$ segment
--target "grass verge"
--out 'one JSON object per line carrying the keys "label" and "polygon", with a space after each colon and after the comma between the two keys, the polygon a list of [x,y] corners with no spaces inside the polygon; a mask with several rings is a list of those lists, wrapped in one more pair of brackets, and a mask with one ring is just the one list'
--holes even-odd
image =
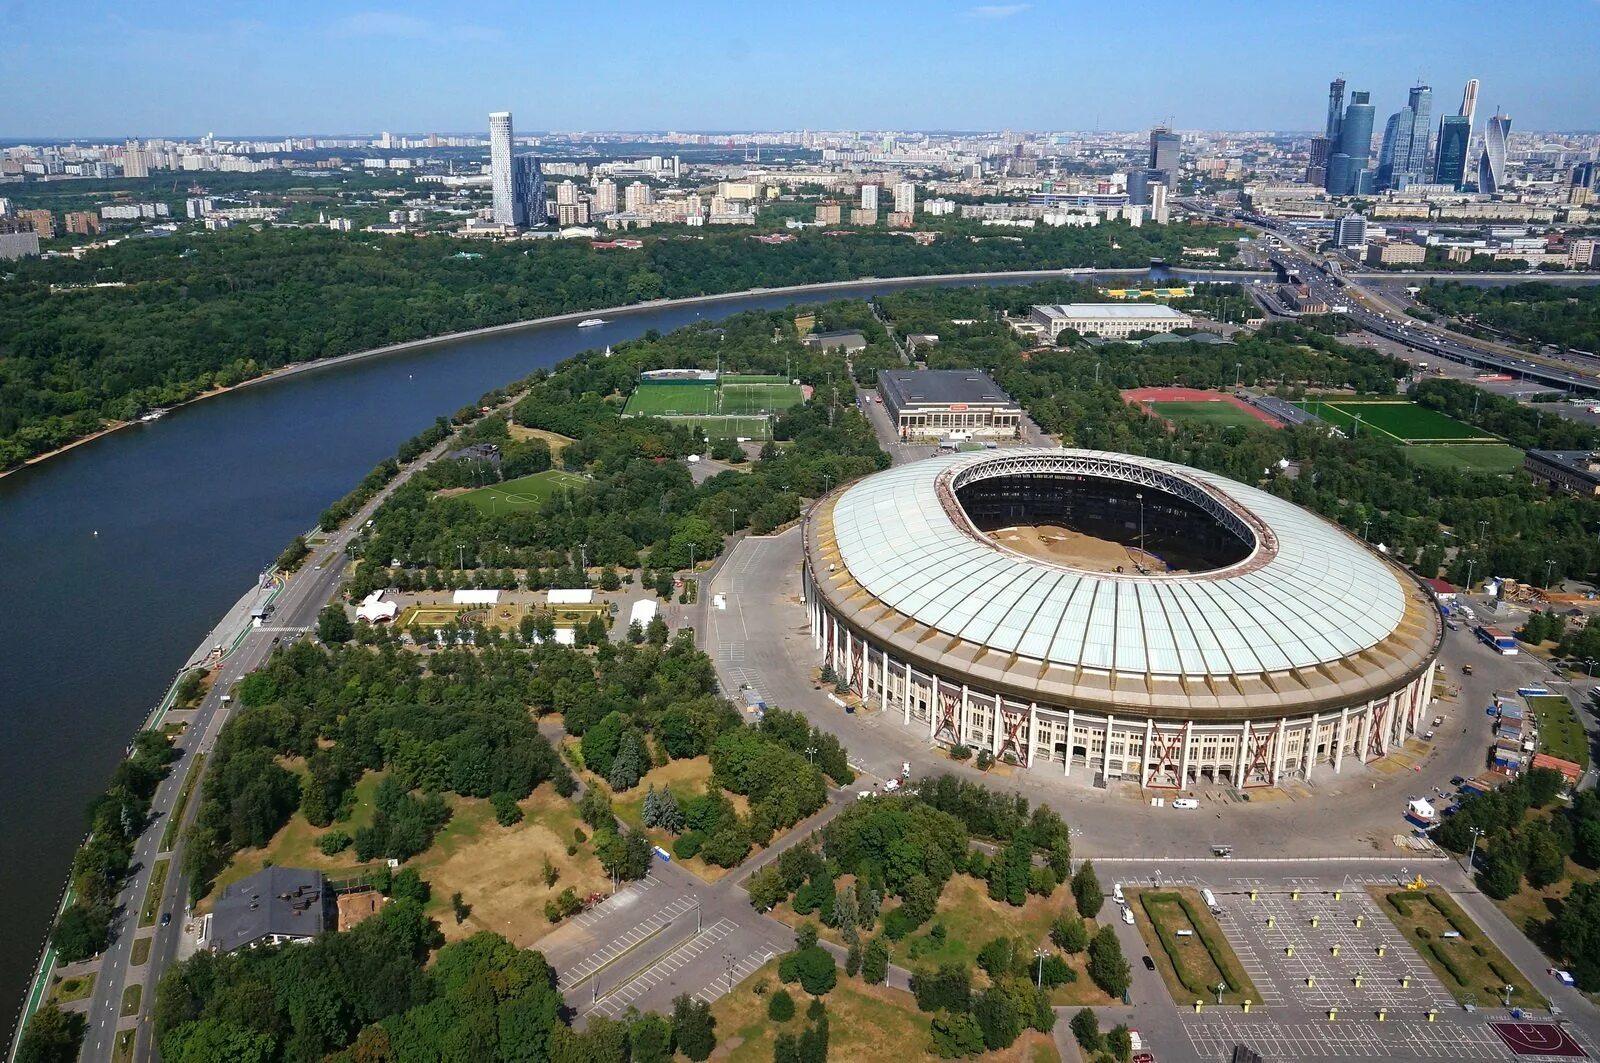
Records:
{"label": "grass verge", "polygon": [[[1544,1007],[1548,1002],[1446,893],[1438,890],[1396,891],[1380,887],[1369,887],[1382,909],[1458,1002],[1489,1006],[1502,999],[1502,986],[1512,985],[1511,1004]],[[1460,935],[1452,938],[1443,937],[1447,932]]]}
{"label": "grass verge", "polygon": [[130,1029],[118,1032],[115,1039],[113,1059],[119,1061],[132,1061],[135,1041],[137,1030]]}
{"label": "grass verge", "polygon": [[[1245,1000],[1260,1001],[1261,996],[1235,954],[1218,924],[1195,890],[1183,889],[1157,891],[1129,890],[1146,917],[1138,923],[1140,931],[1175,1002],[1186,1005],[1198,998],[1212,1004],[1219,981],[1228,985],[1222,996],[1223,1003],[1241,1003]],[[1180,936],[1184,929],[1192,933]]]}
{"label": "grass verge", "polygon": [[91,994],[97,976],[92,973],[56,979],[49,993],[49,999],[59,1003],[67,1003],[87,998]]}
{"label": "grass verge", "polygon": [[121,1017],[127,1017],[135,1015],[139,1012],[142,1001],[142,994],[143,986],[139,984],[133,984],[125,987],[119,1013]]}
{"label": "grass verge", "polygon": [[149,937],[135,939],[132,947],[130,959],[130,965],[135,966],[144,965],[148,960],[152,945],[153,938]]}
{"label": "grass verge", "polygon": [[1567,698],[1557,695],[1534,695],[1526,699],[1536,718],[1541,751],[1552,756],[1571,761],[1587,769],[1590,762],[1590,752],[1588,736],[1572,704]]}
{"label": "grass verge", "polygon": [[156,860],[140,912],[138,926],[143,928],[155,925],[161,903],[170,863],[167,858]]}

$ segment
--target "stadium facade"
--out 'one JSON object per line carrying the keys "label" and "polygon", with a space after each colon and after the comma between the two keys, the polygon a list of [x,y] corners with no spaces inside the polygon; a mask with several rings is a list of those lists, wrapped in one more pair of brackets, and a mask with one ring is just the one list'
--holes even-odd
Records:
{"label": "stadium facade", "polygon": [[964,745],[1038,769],[1048,764],[1157,788],[1212,782],[1251,788],[1382,757],[1426,725],[1443,623],[1421,581],[1345,531],[1267,492],[1197,469],[1129,455],[1079,450],[1009,450],[931,458],[887,470],[835,491],[813,508],[805,523],[804,597],[816,651],[853,692],[935,743]]}

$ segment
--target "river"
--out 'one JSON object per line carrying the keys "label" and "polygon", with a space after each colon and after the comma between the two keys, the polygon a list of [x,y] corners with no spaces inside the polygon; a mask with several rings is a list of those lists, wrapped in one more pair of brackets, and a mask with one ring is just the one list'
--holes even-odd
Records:
{"label": "river", "polygon": [[[0,994],[25,990],[75,848],[83,833],[85,804],[102,789],[132,736],[190,652],[291,538],[313,525],[321,511],[411,435],[492,389],[589,348],[744,310],[879,294],[942,281],[924,278],[908,282],[870,282],[818,292],[733,296],[692,306],[670,306],[613,314],[605,326],[578,330],[568,322],[467,339],[315,369],[178,408],[157,422],[112,433],[0,479],[0,849]],[[1032,282],[1030,278],[986,280],[994,285]]]}

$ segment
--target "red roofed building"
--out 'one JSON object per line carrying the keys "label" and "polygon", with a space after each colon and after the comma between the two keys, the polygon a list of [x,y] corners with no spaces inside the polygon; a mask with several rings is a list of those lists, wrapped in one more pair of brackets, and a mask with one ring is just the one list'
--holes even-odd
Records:
{"label": "red roofed building", "polygon": [[1573,762],[1537,752],[1533,757],[1531,763],[1531,768],[1548,768],[1559,771],[1567,780],[1569,784],[1576,785],[1582,773],[1581,766]]}
{"label": "red roofed building", "polygon": [[1442,602],[1454,601],[1458,591],[1447,581],[1437,578],[1430,578],[1425,581],[1429,587],[1437,601]]}

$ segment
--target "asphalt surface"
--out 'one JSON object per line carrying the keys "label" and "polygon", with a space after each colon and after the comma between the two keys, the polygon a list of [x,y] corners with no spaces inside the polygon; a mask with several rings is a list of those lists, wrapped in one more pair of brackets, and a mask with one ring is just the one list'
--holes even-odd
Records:
{"label": "asphalt surface", "polygon": [[[187,913],[188,878],[180,872],[184,834],[194,819],[200,802],[202,785],[198,781],[183,812],[182,823],[172,852],[157,855],[161,839],[186,777],[195,769],[196,753],[209,753],[237,703],[221,700],[240,679],[264,663],[281,637],[314,627],[318,613],[334,596],[346,566],[345,546],[387,496],[443,450],[438,447],[406,469],[337,532],[313,548],[296,573],[287,578],[265,627],[249,629],[216,671],[214,682],[179,739],[180,754],[152,800],[151,820],[135,846],[134,870],[118,897],[119,909],[112,926],[113,940],[100,960],[81,1059],[89,1063],[112,1059],[118,1030],[137,1028],[133,1059],[154,1058],[151,1018],[156,984],[177,955]],[[158,916],[148,962],[134,969],[130,962],[141,907],[158,858],[171,861],[158,912],[172,915],[169,925],[163,926]],[[138,1015],[119,1018],[124,989],[135,983],[144,986]],[[214,630],[206,645],[228,645],[238,634],[238,628]]]}

